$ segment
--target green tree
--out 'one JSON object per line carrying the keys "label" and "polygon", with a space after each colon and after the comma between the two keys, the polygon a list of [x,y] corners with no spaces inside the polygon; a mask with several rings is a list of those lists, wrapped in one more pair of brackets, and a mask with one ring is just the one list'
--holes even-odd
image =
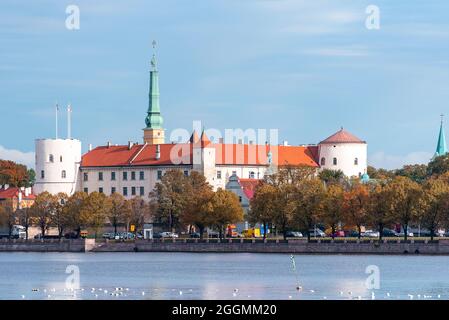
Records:
{"label": "green tree", "polygon": [[197,227],[201,238],[202,239],[206,227],[210,226],[214,222],[212,221],[213,215],[212,198],[215,196],[211,186],[203,175],[193,170],[188,178],[188,199],[186,207],[182,214],[181,220],[188,225],[193,225]]}
{"label": "green tree", "polygon": [[223,239],[224,229],[227,225],[232,224],[243,221],[243,210],[241,206],[238,198],[236,194],[231,191],[225,190],[219,188],[215,193],[211,201],[212,205],[212,225],[216,226],[219,231],[219,237]]}
{"label": "green tree", "polygon": [[65,205],[63,209],[66,212],[64,213],[67,218],[68,227],[72,228],[76,233],[76,237],[79,238],[82,229],[88,225],[88,216],[82,215],[82,211],[86,203],[89,194],[82,192],[76,192],[71,196],[70,196]]}
{"label": "green tree", "polygon": [[259,222],[263,224],[264,228],[264,239],[266,238],[268,225],[271,225],[273,222],[277,213],[277,192],[276,187],[265,183],[260,185],[256,189],[253,197],[250,201],[250,209],[248,213],[248,221],[254,224]]}
{"label": "green tree", "polygon": [[422,188],[418,183],[407,177],[398,176],[388,184],[392,194],[392,212],[396,219],[401,225],[404,232],[404,239],[406,242],[408,235],[408,229],[411,223],[418,221],[418,215],[420,207],[420,201],[422,197]]}
{"label": "green tree", "polygon": [[294,198],[295,206],[295,210],[293,214],[293,218],[296,223],[306,231],[308,241],[310,241],[310,230],[315,228],[317,223],[321,217],[323,212],[323,205],[325,197],[325,190],[322,181],[317,179],[306,179],[301,182],[296,190],[296,193]]}
{"label": "green tree", "polygon": [[403,168],[396,170],[395,173],[398,176],[400,176],[408,178],[413,181],[419,183],[421,183],[425,181],[427,177],[427,165],[423,164],[417,164],[413,165],[407,165],[403,166]]}
{"label": "green tree", "polygon": [[422,225],[430,231],[431,236],[431,240],[433,240],[439,228],[447,224],[448,218],[448,213],[446,205],[449,197],[449,185],[442,179],[430,179],[423,185],[423,195],[421,205],[421,210],[420,220]]}
{"label": "green tree", "polygon": [[35,201],[32,206],[34,219],[41,230],[42,237],[44,237],[46,233],[52,222],[53,215],[54,215],[57,204],[57,198],[51,194],[46,191],[37,195]]}
{"label": "green tree", "polygon": [[345,178],[343,171],[339,170],[323,169],[319,174],[319,178],[327,184],[327,185],[332,184],[341,184],[344,182]]}
{"label": "green tree", "polygon": [[114,228],[114,233],[117,234],[117,229],[119,225],[125,223],[127,216],[130,216],[131,211],[130,204],[123,196],[117,193],[112,193],[109,198],[110,202],[110,209],[107,213],[107,217],[109,221]]}
{"label": "green tree", "polygon": [[167,225],[170,231],[174,231],[175,228],[179,226],[180,217],[188,204],[189,188],[188,179],[181,170],[170,170],[165,173],[160,182],[156,183],[155,189],[152,195],[156,199],[157,205],[156,218]]}
{"label": "green tree", "polygon": [[342,223],[344,219],[344,189],[339,185],[330,185],[326,190],[325,196],[323,202],[323,219],[326,225],[331,228],[332,238],[334,238],[338,225]]}
{"label": "green tree", "polygon": [[428,164],[427,171],[428,176],[437,176],[442,175],[447,172],[449,172],[449,154],[448,154],[436,157]]}

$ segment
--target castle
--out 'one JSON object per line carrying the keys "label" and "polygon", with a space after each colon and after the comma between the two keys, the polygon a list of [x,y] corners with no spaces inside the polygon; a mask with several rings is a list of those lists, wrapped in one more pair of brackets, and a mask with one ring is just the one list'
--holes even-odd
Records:
{"label": "castle", "polygon": [[34,188],[36,194],[45,191],[55,194],[61,192],[72,194],[77,191],[92,192],[96,191],[109,195],[116,192],[128,198],[140,196],[148,200],[150,193],[166,171],[172,169],[180,169],[187,175],[193,170],[201,172],[214,189],[225,188],[231,177],[250,180],[262,179],[273,167],[291,165],[304,165],[320,169],[340,170],[348,177],[359,177],[366,173],[367,165],[367,143],[342,128],[337,132],[315,145],[293,146],[284,143],[279,145],[270,143],[257,144],[239,139],[238,143],[210,140],[205,130],[201,132],[193,131],[189,140],[181,143],[166,143],[159,98],[159,77],[154,54],[151,63],[149,94],[149,104],[143,132],[143,143],[134,143],[130,142],[126,145],[114,145],[109,142],[105,145],[91,148],[82,156],[81,141],[74,139],[39,139],[35,140],[36,164],[36,182]]}

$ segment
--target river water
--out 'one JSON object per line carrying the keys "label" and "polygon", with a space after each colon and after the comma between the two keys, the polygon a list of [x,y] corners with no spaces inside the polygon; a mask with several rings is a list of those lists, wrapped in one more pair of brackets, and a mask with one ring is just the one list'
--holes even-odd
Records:
{"label": "river water", "polygon": [[[0,299],[226,299],[374,299],[449,299],[449,256],[396,256],[374,255],[295,255],[296,273],[290,255],[285,254],[213,253],[0,253]],[[301,289],[297,290],[298,282]]]}

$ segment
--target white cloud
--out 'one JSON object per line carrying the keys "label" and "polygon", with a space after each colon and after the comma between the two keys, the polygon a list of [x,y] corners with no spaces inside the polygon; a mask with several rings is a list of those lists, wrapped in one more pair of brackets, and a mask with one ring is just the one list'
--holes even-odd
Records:
{"label": "white cloud", "polygon": [[369,164],[377,168],[392,169],[396,169],[400,168],[405,165],[416,164],[426,164],[431,160],[432,154],[428,152],[412,152],[405,155],[389,155],[382,151],[373,154],[369,156]]}
{"label": "white cloud", "polygon": [[35,153],[33,152],[23,152],[19,150],[11,149],[7,149],[4,147],[0,145],[0,159],[5,160],[10,160],[18,163],[23,164],[30,168],[34,168],[35,157]]}

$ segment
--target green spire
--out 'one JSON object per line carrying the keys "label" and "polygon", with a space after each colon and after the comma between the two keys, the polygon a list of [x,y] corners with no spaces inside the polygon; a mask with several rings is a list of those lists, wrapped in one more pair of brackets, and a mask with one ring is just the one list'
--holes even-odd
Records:
{"label": "green spire", "polygon": [[[162,129],[163,119],[160,112],[159,96],[158,74],[155,54],[154,53],[151,62],[150,80],[149,97],[149,103],[146,120],[145,118],[146,127],[150,129]],[[156,43],[157,42],[153,41],[153,50],[155,47]]]}
{"label": "green spire", "polygon": [[444,155],[448,153],[445,137],[443,125],[443,115],[441,115],[441,122],[438,140],[436,151],[434,157],[436,157]]}

